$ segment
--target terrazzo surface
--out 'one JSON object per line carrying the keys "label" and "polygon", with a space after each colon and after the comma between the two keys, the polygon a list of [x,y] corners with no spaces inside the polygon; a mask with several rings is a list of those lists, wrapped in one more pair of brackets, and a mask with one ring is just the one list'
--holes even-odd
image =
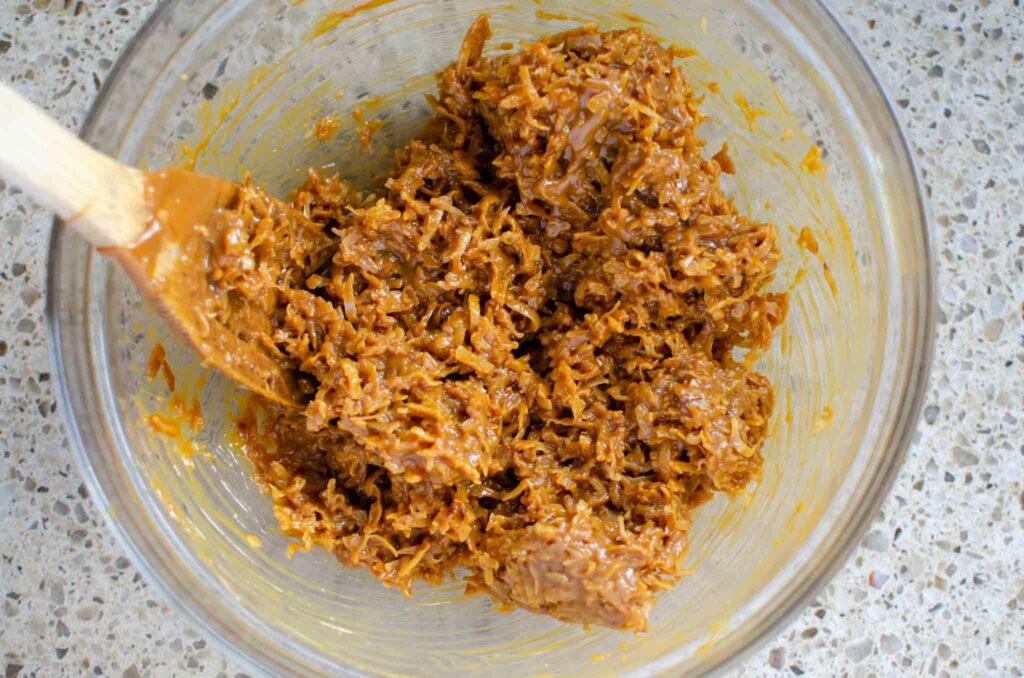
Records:
{"label": "terrazzo surface", "polygon": [[[828,4],[854,37],[898,104],[931,202],[939,275],[939,319],[935,361],[924,412],[902,472],[869,533],[838,576],[790,626],[735,669],[735,675],[988,675],[1021,676],[1024,658],[1024,144],[1024,11],[1019,0],[974,0],[969,2],[829,0]],[[0,664],[5,676],[239,676],[242,672],[144,581],[101,520],[72,458],[55,400],[44,318],[46,253],[50,218],[13,187],[0,182],[0,593]],[[68,126],[77,129],[123,46],[155,6],[154,0],[10,0],[0,4],[0,76]]]}

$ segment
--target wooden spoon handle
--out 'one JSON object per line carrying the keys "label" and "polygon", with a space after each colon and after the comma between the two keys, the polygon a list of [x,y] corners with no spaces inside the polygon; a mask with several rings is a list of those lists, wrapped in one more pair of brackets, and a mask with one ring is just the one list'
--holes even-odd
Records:
{"label": "wooden spoon handle", "polygon": [[144,176],[140,170],[123,164],[91,148],[9,87],[0,82],[0,174],[24,189],[38,202],[53,211],[71,227],[97,247],[121,246],[136,241],[145,229],[146,215]]}

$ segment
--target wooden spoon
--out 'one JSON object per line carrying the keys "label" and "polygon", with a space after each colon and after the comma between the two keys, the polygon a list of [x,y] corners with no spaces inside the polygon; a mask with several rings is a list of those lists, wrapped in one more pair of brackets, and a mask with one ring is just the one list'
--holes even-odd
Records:
{"label": "wooden spoon", "polygon": [[[210,278],[210,255],[232,227],[237,231],[239,224],[230,218],[246,186],[174,168],[149,173],[123,164],[90,148],[8,87],[0,84],[0,173],[24,189],[102,252],[122,264],[144,297],[150,299],[173,328],[198,352],[205,364],[214,367],[244,387],[286,406],[300,406],[304,399],[296,383],[295,372],[267,340],[270,319],[248,300],[238,301],[237,295],[216,289]],[[309,223],[306,218],[285,204],[269,199],[277,218]]]}

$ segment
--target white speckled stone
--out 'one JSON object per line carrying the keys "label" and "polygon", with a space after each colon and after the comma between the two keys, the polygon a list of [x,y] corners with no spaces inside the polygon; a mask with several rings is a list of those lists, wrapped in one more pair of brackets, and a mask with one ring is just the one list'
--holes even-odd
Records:
{"label": "white speckled stone", "polygon": [[[931,201],[938,257],[940,313],[936,357],[925,413],[903,471],[870,532],[843,571],[782,635],[748,658],[736,675],[1022,675],[1024,660],[1024,184],[1024,11],[1019,0],[892,0],[888,2],[828,1],[866,54],[903,114]],[[50,219],[12,187],[0,182],[0,581],[0,662],[5,675],[234,676],[240,671],[170,609],[140,577],[98,518],[72,459],[54,401],[43,315],[46,247]],[[77,128],[123,45],[144,21],[156,0],[10,0],[0,4],[0,75],[68,126]]]}

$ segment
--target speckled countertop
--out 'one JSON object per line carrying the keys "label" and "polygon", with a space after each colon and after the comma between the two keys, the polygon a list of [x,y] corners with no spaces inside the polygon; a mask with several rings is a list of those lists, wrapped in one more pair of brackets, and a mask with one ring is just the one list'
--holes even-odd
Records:
{"label": "speckled countertop", "polygon": [[[939,269],[939,321],[935,363],[924,414],[905,465],[877,520],[845,568],[789,628],[746,661],[738,675],[1021,675],[1024,664],[1024,161],[1024,13],[1020,0],[891,0],[887,2],[828,0],[898,102],[930,196]],[[49,216],[0,180],[0,589],[0,663],[5,675],[234,676],[240,671],[144,582],[98,516],[72,458],[55,403],[43,310]],[[154,0],[8,0],[0,4],[0,75],[71,128],[78,128],[120,50],[156,4]]]}

